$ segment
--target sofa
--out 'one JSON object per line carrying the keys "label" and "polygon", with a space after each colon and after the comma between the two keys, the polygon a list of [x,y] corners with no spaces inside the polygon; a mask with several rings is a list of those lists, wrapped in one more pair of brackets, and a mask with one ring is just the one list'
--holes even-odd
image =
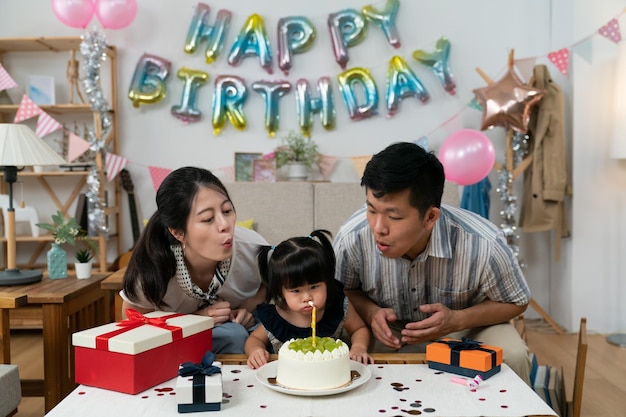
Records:
{"label": "sofa", "polygon": [[[335,235],[344,221],[365,202],[365,190],[357,183],[307,182],[288,181],[273,183],[247,182],[225,183],[236,210],[238,221],[249,224],[271,244],[277,244],[286,239],[295,236],[306,236],[314,229],[326,229]],[[459,207],[459,189],[455,183],[446,182],[442,202]]]}
{"label": "sofa", "polygon": [[0,417],[10,416],[14,415],[21,400],[21,388],[18,368],[16,365],[4,364],[0,364]]}

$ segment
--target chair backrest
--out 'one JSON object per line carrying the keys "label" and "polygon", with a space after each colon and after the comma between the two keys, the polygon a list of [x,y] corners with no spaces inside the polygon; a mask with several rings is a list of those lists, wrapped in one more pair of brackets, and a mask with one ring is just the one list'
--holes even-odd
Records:
{"label": "chair backrest", "polygon": [[576,364],[574,378],[574,389],[570,408],[572,412],[567,414],[571,417],[580,417],[581,413],[581,409],[583,390],[584,379],[588,346],[587,341],[586,318],[582,317],[580,321],[580,325],[577,350]]}

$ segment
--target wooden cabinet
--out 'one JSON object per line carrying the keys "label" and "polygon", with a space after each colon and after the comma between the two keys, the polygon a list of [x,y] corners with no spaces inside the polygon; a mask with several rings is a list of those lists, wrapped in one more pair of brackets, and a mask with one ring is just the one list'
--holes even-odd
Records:
{"label": "wooden cabinet", "polygon": [[[0,38],[0,61],[11,76],[26,74],[44,74],[55,71],[65,76],[72,70],[79,71],[78,75],[82,78],[80,46],[82,41],[81,37],[42,37],[40,38]],[[100,112],[92,110],[90,104],[79,101],[82,86],[77,79],[71,84],[68,76],[66,81],[55,76],[55,85],[67,88],[68,94],[57,94],[56,104],[37,105],[44,111],[60,123],[75,123],[76,118],[82,118],[99,140],[104,140],[106,152],[118,153],[117,93],[116,48],[109,45],[105,48],[106,60],[102,63],[101,80],[101,88],[111,108],[109,115],[112,125],[106,138],[101,138],[102,133],[99,128]],[[74,215],[70,210],[80,193],[86,190],[88,171],[71,171],[61,168],[53,171],[37,172],[25,170],[18,173],[18,181],[23,180],[24,186],[38,186],[38,192],[45,193],[49,201],[54,204],[50,211],[54,212],[58,209],[68,215]],[[100,182],[100,200],[107,203],[103,208],[107,221],[109,232],[107,236],[98,236],[100,251],[97,262],[99,271],[104,272],[108,270],[109,245],[114,245],[113,256],[119,256],[121,244],[120,223],[120,188],[117,182],[108,183],[102,157],[99,153],[93,161],[86,161],[97,168]],[[16,242],[35,242],[37,245],[28,262],[20,267],[34,267],[39,256],[53,238],[48,234],[37,237],[19,236]],[[14,99],[12,104],[0,103],[0,123],[12,123],[20,103]],[[59,179],[70,189],[69,196],[60,196],[51,179],[58,183]],[[26,94],[27,85],[24,79],[20,81],[16,80],[20,94]],[[6,253],[6,238],[1,237],[2,253]],[[0,180],[0,191],[6,194],[6,183]],[[50,218],[40,216],[40,221],[49,222]],[[16,63],[12,62],[12,57],[17,57]],[[83,99],[88,100],[87,96],[82,92]]]}

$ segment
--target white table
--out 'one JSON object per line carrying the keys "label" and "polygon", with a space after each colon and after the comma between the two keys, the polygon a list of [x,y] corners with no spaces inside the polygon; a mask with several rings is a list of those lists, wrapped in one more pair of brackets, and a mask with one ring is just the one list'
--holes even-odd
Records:
{"label": "white table", "polygon": [[[193,413],[185,415],[294,417],[299,416],[373,416],[390,417],[398,415],[409,416],[417,410],[428,416],[556,416],[555,412],[504,363],[501,372],[486,380],[474,392],[465,386],[449,381],[454,375],[429,369],[427,365],[391,364],[369,365],[372,375],[366,383],[350,391],[335,395],[318,397],[296,396],[277,392],[261,384],[256,378],[255,372],[244,365],[223,365],[223,389],[225,398],[220,412]],[[50,417],[86,416],[102,417],[177,416],[176,378],[136,395],[125,394],[81,385],[71,393],[45,416]],[[402,385],[394,388],[394,383]]]}

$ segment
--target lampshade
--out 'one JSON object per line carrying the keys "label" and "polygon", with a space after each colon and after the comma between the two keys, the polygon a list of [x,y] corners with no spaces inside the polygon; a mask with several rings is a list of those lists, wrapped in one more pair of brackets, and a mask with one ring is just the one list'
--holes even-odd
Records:
{"label": "lampshade", "polygon": [[617,59],[613,92],[614,90],[614,95],[612,119],[612,126],[610,148],[609,154],[611,158],[622,159],[626,159],[626,42],[620,42]]}
{"label": "lampshade", "polygon": [[67,162],[44,141],[36,135],[34,131],[25,125],[19,124],[0,124],[0,166],[23,166],[46,165],[59,165]]}

